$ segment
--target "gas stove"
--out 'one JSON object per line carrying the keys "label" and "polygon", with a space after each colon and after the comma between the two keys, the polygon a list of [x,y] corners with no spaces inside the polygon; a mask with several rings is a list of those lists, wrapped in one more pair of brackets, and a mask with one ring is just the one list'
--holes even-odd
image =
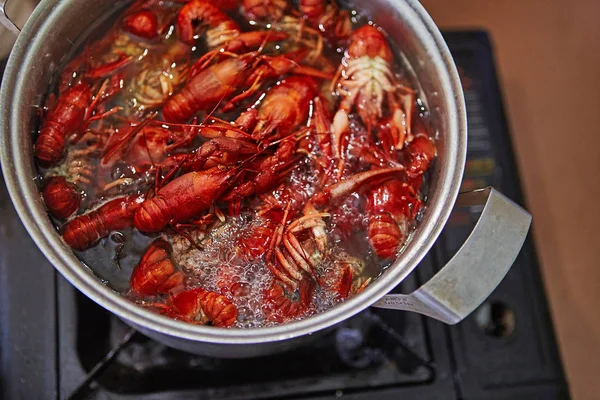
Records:
{"label": "gas stove", "polygon": [[[0,399],[177,399],[190,398],[213,399],[325,399],[342,397],[352,399],[565,399],[569,398],[540,277],[538,262],[531,237],[526,242],[514,265],[502,283],[484,304],[462,323],[451,327],[416,314],[394,311],[370,309],[341,324],[311,343],[288,352],[254,359],[230,360],[197,356],[171,349],[136,332],[78,292],[55,271],[26,233],[12,206],[2,182],[0,195]],[[463,182],[464,190],[492,185],[524,206],[496,76],[490,43],[486,32],[468,32],[446,32],[445,36],[461,72],[467,105],[469,136],[467,168]],[[457,250],[471,231],[481,210],[475,208],[454,211],[442,235],[424,261],[395,291],[402,293],[412,291],[434,274]]]}

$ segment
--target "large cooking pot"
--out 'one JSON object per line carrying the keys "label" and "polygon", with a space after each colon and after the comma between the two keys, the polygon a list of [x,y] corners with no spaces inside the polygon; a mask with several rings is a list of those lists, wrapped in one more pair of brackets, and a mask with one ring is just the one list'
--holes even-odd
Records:
{"label": "large cooking pot", "polygon": [[[143,309],[104,285],[75,256],[62,240],[49,218],[38,191],[32,145],[39,125],[38,112],[48,88],[48,83],[84,32],[110,10],[128,1],[86,0],[42,0],[19,35],[4,75],[0,103],[1,161],[4,175],[12,200],[20,217],[31,236],[46,256],[63,276],[90,298],[143,333],[170,346],[195,353],[224,357],[247,357],[270,353],[293,346],[309,336],[348,318],[370,306],[415,311],[451,324],[459,322],[478,306],[502,280],[520,250],[530,225],[530,215],[492,188],[458,195],[466,157],[467,128],[464,99],[458,75],[450,53],[438,29],[417,0],[377,0],[363,1],[356,3],[402,47],[420,85],[432,114],[438,149],[438,158],[433,168],[430,192],[423,218],[404,251],[391,266],[362,293],[323,313],[300,321],[273,327],[256,329],[222,329],[179,322]],[[478,224],[461,249],[441,271],[414,293],[406,295],[388,295],[420,262],[435,242],[454,206],[485,204]],[[6,0],[0,0],[1,12]]]}

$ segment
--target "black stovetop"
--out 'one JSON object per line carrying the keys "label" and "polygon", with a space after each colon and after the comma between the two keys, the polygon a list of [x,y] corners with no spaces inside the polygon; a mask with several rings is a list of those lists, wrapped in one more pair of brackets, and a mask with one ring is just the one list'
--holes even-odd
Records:
{"label": "black stovetop", "polygon": [[[324,399],[341,397],[355,399],[568,399],[568,394],[540,277],[537,256],[530,236],[505,280],[483,305],[462,323],[451,327],[413,313],[371,309],[338,326],[327,334],[300,348],[281,354],[249,360],[226,360],[197,356],[170,349],[137,333],[82,295],[56,273],[31,240],[18,219],[2,183],[0,194],[0,399],[74,398],[109,399],[180,399],[187,398],[216,399],[261,399],[271,398]],[[469,124],[468,162],[463,186],[464,190],[493,185],[523,206],[523,201],[495,72],[489,39],[484,32],[452,32],[445,35],[463,77]],[[470,232],[481,210],[475,209],[455,211],[440,239],[421,265],[395,290],[408,293],[434,274],[455,252]]]}

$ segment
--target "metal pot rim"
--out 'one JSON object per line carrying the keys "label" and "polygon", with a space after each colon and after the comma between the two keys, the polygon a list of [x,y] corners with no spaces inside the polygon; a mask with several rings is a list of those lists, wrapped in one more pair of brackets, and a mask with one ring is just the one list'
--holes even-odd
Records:
{"label": "metal pot rim", "polygon": [[41,221],[48,218],[45,210],[38,201],[39,193],[28,189],[27,181],[32,179],[31,174],[22,173],[30,167],[19,152],[17,142],[23,136],[13,131],[10,121],[19,114],[11,106],[21,62],[30,50],[30,42],[42,39],[34,30],[34,26],[41,26],[57,19],[48,16],[57,16],[68,3],[56,0],[43,0],[34,12],[17,40],[4,75],[0,97],[0,130],[4,144],[0,149],[3,173],[13,203],[24,225],[35,242],[59,272],[78,289],[98,304],[135,325],[144,327],[169,336],[195,341],[219,344],[249,344],[275,342],[313,333],[342,321],[367,308],[393,289],[416,267],[435,242],[447,220],[457,197],[466,159],[466,143],[467,137],[466,114],[461,83],[449,50],[441,34],[433,21],[417,0],[398,1],[395,6],[415,20],[414,28],[436,67],[441,84],[448,96],[443,100],[447,103],[450,135],[457,140],[449,147],[446,155],[448,159],[447,168],[441,170],[438,183],[440,201],[428,205],[428,218],[419,235],[412,238],[411,247],[397,259],[393,265],[404,264],[398,273],[385,273],[362,293],[327,311],[303,320],[273,327],[250,329],[224,329],[194,325],[170,319],[139,307],[101,283],[99,279],[73,260],[74,256],[66,250],[57,232],[44,227]]}

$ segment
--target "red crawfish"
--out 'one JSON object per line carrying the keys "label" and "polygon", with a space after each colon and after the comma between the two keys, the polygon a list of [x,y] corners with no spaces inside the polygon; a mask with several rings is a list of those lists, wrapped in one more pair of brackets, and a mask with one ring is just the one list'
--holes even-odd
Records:
{"label": "red crawfish", "polygon": [[60,162],[63,158],[67,138],[77,133],[82,127],[89,114],[88,108],[92,100],[92,94],[90,86],[83,83],[79,83],[71,88],[58,98],[55,106],[46,116],[35,144],[35,154],[39,162],[44,166],[50,166]]}
{"label": "red crawfish", "polygon": [[77,189],[76,185],[66,180],[65,176],[56,176],[50,178],[44,185],[42,191],[42,197],[50,214],[54,217],[62,220],[66,219],[75,213],[79,208],[81,204],[81,195]]}
{"label": "red crawfish", "polygon": [[169,157],[172,151],[189,146],[196,137],[200,137],[208,139],[233,138],[233,139],[250,138],[249,135],[227,123],[218,123],[202,125],[186,125],[172,124],[161,122],[160,126],[149,118],[134,126],[130,125],[118,128],[108,141],[103,152],[102,161],[103,166],[112,165],[120,161],[124,161],[144,171],[153,165],[162,166],[169,166],[178,164],[184,160],[188,161],[194,158],[193,154],[179,154]]}
{"label": "red crawfish", "polygon": [[185,172],[195,171],[220,165],[232,165],[237,162],[256,154],[259,150],[257,146],[250,135],[245,132],[245,118],[240,116],[233,125],[222,122],[216,122],[209,124],[197,126],[192,125],[188,126],[189,130],[187,137],[183,137],[179,142],[173,144],[172,147],[177,147],[190,143],[194,136],[199,136],[209,140],[203,143],[195,152],[176,156],[180,160],[181,166],[181,170]]}
{"label": "red crawfish", "polygon": [[354,207],[349,209],[343,203],[353,199],[349,196],[354,193],[358,196],[373,187],[388,179],[396,177],[405,177],[405,168],[401,166],[384,168],[373,169],[349,176],[337,182],[327,184],[317,193],[311,198],[310,202],[317,209],[323,211],[329,211],[331,215],[331,219],[334,231],[344,237],[348,237],[355,228],[360,225],[360,220],[356,219],[355,212],[352,211]]}
{"label": "red crawfish", "polygon": [[284,15],[291,3],[287,0],[242,0],[242,14],[250,21],[257,21],[269,23],[279,21]]}
{"label": "red crawfish", "polygon": [[263,299],[268,320],[272,322],[281,323],[289,321],[303,316],[310,312],[312,308],[312,298],[316,285],[314,280],[306,279],[302,281],[297,289],[291,290],[284,286],[281,282],[274,280],[267,290],[265,290]]}
{"label": "red crawfish", "polygon": [[131,100],[127,104],[127,110],[130,115],[138,116],[142,116],[149,110],[159,109],[187,80],[189,73],[189,67],[190,47],[178,41],[171,44],[168,49],[160,54],[150,53],[150,55],[144,58],[143,66],[136,75],[127,81],[126,89],[131,96]]}
{"label": "red crawfish", "polygon": [[274,154],[257,158],[257,159],[248,165],[247,170],[259,171],[249,178],[245,178],[243,182],[230,190],[222,199],[223,201],[230,202],[230,209],[233,214],[237,214],[239,203],[242,199],[249,197],[253,195],[265,193],[279,184],[294,169],[296,162],[302,157],[296,155],[297,142],[296,138],[291,137],[282,141]]}
{"label": "red crawfish", "polygon": [[[315,270],[326,251],[327,241],[325,229],[326,225],[323,219],[329,217],[330,213],[320,213],[308,202],[303,211],[303,215],[286,226],[289,210],[289,204],[286,208],[282,221],[273,233],[266,256],[266,263],[271,272],[282,282],[294,289],[304,280],[306,275],[316,277]],[[297,236],[303,231],[310,231],[312,237],[301,243]]]}
{"label": "red crawfish", "polygon": [[286,34],[288,39],[284,38],[278,44],[282,49],[291,50],[300,49],[309,50],[307,56],[304,61],[309,62],[314,66],[318,66],[319,70],[326,72],[334,72],[335,68],[329,62],[322,54],[324,48],[323,37],[320,30],[307,25],[306,20],[296,12],[289,9],[292,4],[289,0],[244,0],[242,3],[242,13],[249,22],[254,25],[261,24],[273,31]]}
{"label": "red crawfish", "polygon": [[[302,182],[292,183],[281,183],[281,185],[269,193],[264,195],[259,195],[262,203],[253,209],[256,213],[251,224],[238,240],[235,253],[238,259],[244,262],[253,261],[263,256],[269,251],[274,232],[282,227],[284,217],[295,215],[296,210],[304,206],[309,196],[306,192]],[[290,210],[286,215],[286,210],[289,205]],[[302,221],[298,221],[298,227],[302,225]],[[297,231],[288,233],[295,235]]]}
{"label": "red crawfish", "polygon": [[167,304],[174,316],[185,321],[193,323],[218,327],[231,327],[237,320],[238,312],[236,307],[223,295],[200,288],[178,292],[170,297]]}
{"label": "red crawfish", "polygon": [[261,141],[267,139],[277,139],[286,137],[295,132],[303,124],[307,121],[311,105],[311,101],[317,93],[318,88],[315,80],[311,78],[302,76],[291,76],[282,81],[281,83],[270,90],[262,101],[258,110],[253,109],[248,112],[254,114],[256,122],[252,135],[256,140]]}
{"label": "red crawfish", "polygon": [[[59,90],[61,94],[73,83],[81,81],[82,77],[94,80],[105,77],[127,66],[131,63],[144,56],[148,46],[144,43],[140,43],[139,38],[154,39],[164,31],[170,24],[171,15],[169,11],[157,4],[160,0],[136,0],[124,13],[124,18],[119,18],[113,26],[98,40],[86,43],[82,52],[70,61],[61,73],[59,81]],[[184,0],[175,0],[181,2]]]}
{"label": "red crawfish", "polygon": [[267,31],[255,31],[242,33],[239,25],[219,8],[218,6],[207,0],[191,0],[180,11],[178,15],[176,24],[178,36],[181,41],[190,45],[194,45],[196,41],[196,36],[201,30],[205,30],[204,34],[206,38],[206,42],[210,50],[217,49],[233,53],[241,53],[258,49],[261,45],[267,41],[276,41],[286,37],[280,33],[276,33]]}
{"label": "red crawfish", "polygon": [[412,178],[415,178],[421,175],[428,170],[432,162],[436,156],[436,148],[435,143],[428,133],[424,122],[419,118],[414,125],[414,139],[404,150],[407,160],[407,175]]}
{"label": "red crawfish", "polygon": [[404,176],[406,169],[402,166],[397,167],[393,167],[377,169],[373,169],[352,175],[336,183],[327,185],[311,199],[312,204],[319,209],[324,209],[337,204],[351,194],[357,192],[362,188],[379,181],[396,176]]}
{"label": "red crawfish", "polygon": [[133,216],[143,202],[143,196],[127,196],[112,200],[103,205],[99,208],[70,220],[64,227],[62,235],[66,243],[72,248],[76,250],[83,251],[95,246],[102,238],[107,237],[110,233],[114,231],[131,227],[133,223]]}
{"label": "red crawfish", "polygon": [[368,220],[367,235],[370,244],[377,256],[384,259],[393,259],[407,239],[410,227],[422,204],[421,200],[411,185],[397,178],[388,180],[368,191],[366,195],[367,200],[366,211]]}
{"label": "red crawfish", "polygon": [[151,125],[147,123],[143,123],[136,126],[128,126],[117,129],[111,136],[103,153],[102,162],[102,166],[110,166],[120,161],[124,161],[142,171],[147,169],[156,164],[160,164],[168,155],[168,146],[176,137],[176,132],[157,126]]}
{"label": "red crawfish", "polygon": [[149,245],[139,263],[133,270],[130,281],[132,290],[137,294],[143,296],[152,296],[174,292],[183,288],[185,278],[182,272],[178,270],[171,257],[172,249],[171,245],[164,239],[158,239]]}
{"label": "red crawfish", "polygon": [[[163,4],[165,2],[161,0],[137,0],[125,11],[121,24],[123,30],[131,34],[148,40],[152,40],[165,33],[172,25],[174,18],[177,13],[177,9],[171,5]],[[177,3],[188,3],[190,0],[173,0]],[[223,4],[236,2],[235,0],[227,0],[219,2]]]}
{"label": "red crawfish", "polygon": [[257,54],[250,53],[237,57],[231,57],[203,69],[190,78],[182,90],[166,101],[162,110],[164,119],[168,122],[184,122],[191,119],[197,111],[210,111],[219,103],[233,94],[246,80],[250,73],[250,68]]}
{"label": "red crawfish", "polygon": [[155,39],[159,33],[159,23],[158,18],[155,12],[146,9],[132,13],[126,16],[123,21],[123,29],[127,32],[145,39]]}
{"label": "red crawfish", "polygon": [[[64,93],[70,86],[86,80],[96,80],[110,76],[112,74],[119,72],[117,75],[122,75],[125,71],[120,71],[138,59],[146,51],[146,46],[138,41],[121,29],[121,23],[119,22],[113,27],[101,39],[91,43],[87,43],[83,51],[70,62],[63,70],[59,79],[59,94]],[[120,76],[118,82],[123,78]]]}
{"label": "red crawfish", "polygon": [[[338,138],[346,136],[349,131],[349,115],[354,108],[371,133],[375,127],[380,129],[379,135],[389,136],[392,148],[384,150],[401,149],[406,141],[412,140],[412,117],[414,112],[415,98],[415,92],[400,85],[392,72],[393,53],[382,33],[372,25],[365,25],[352,33],[348,50],[338,70],[338,79],[333,80],[333,84],[338,86],[341,102],[333,121],[334,136]],[[385,100],[388,104],[389,116],[384,116],[383,104]]]}
{"label": "red crawfish", "polygon": [[[250,136],[230,124],[220,123],[205,125],[186,125],[166,127],[149,124],[138,128],[128,127],[121,130],[118,135],[112,135],[102,159],[102,166],[110,166],[122,161],[135,168],[138,172],[147,171],[156,167],[160,170],[168,169],[160,184],[166,183],[179,172],[184,173],[221,166],[233,165],[254,154],[258,151],[257,146],[249,140]],[[189,146],[195,137],[201,137],[209,140],[205,142],[196,151],[191,153],[177,151]],[[121,179],[109,184],[112,186]]]}
{"label": "red crawfish", "polygon": [[316,142],[320,149],[320,157],[315,158],[317,170],[322,172],[321,185],[335,183],[347,176],[349,153],[355,160],[359,160],[361,164],[369,165],[371,168],[388,166],[399,167],[404,165],[398,159],[397,155],[381,149],[369,135],[354,134],[350,136],[333,128],[328,111],[321,98],[317,96],[314,100],[313,129],[315,134]]}
{"label": "red crawfish", "polygon": [[320,30],[331,41],[335,43],[342,39],[346,38],[352,31],[352,23],[349,15],[347,11],[341,10],[334,0],[300,0],[299,8],[302,14],[313,27]]}
{"label": "red crawfish", "polygon": [[114,78],[104,82],[94,99],[92,99],[92,88],[87,84],[82,82],[75,85],[60,95],[54,106],[45,117],[35,144],[35,155],[41,165],[47,167],[57,164],[63,159],[67,139],[72,137],[72,141],[78,140],[87,125],[94,121],[108,116],[120,110],[118,107],[105,112],[92,116],[98,104],[114,94],[117,89],[113,87],[116,83]]}
{"label": "red crawfish", "polygon": [[90,158],[95,157],[104,146],[104,136],[89,132],[88,131],[80,141],[85,147],[71,148],[67,155],[66,160],[60,170],[64,172],[64,176],[50,176],[45,178],[42,190],[42,196],[48,210],[51,215],[56,218],[62,220],[66,219],[75,213],[79,209],[87,191],[92,188],[92,183],[96,175],[96,167],[90,162]]}
{"label": "red crawfish", "polygon": [[[307,20],[310,26],[319,30],[331,40],[335,42],[348,36],[352,29],[350,17],[347,12],[340,9],[334,1],[328,0],[301,0],[299,5],[301,17]],[[274,27],[278,27],[278,23],[287,19],[292,19],[294,24],[298,25],[299,30],[310,29],[303,26],[303,21],[285,14],[293,14],[288,12],[292,3],[288,0],[243,0],[242,5],[242,12],[247,20],[265,23],[271,23]]]}
{"label": "red crawfish", "polygon": [[238,138],[219,137],[221,138],[214,138],[205,143],[195,152],[189,155],[182,164],[181,169],[186,172],[193,171],[197,171],[209,167],[213,167],[217,164],[224,165],[230,165],[245,158],[255,155],[258,151],[258,147],[250,141]]}
{"label": "red crawfish", "polygon": [[[166,102],[163,108],[163,117],[168,122],[184,122],[190,119],[199,111],[211,111],[222,102],[226,103],[222,106],[226,110],[230,109],[234,104],[256,92],[264,80],[271,77],[275,77],[292,70],[300,74],[311,75],[325,78],[330,76],[309,68],[297,66],[293,61],[294,54],[291,55],[292,59],[287,59],[287,56],[280,56],[276,57],[262,56],[255,52],[253,53],[246,53],[240,56],[232,56],[220,62],[208,66],[200,60],[190,69],[190,76],[186,85]],[[246,85],[251,85],[245,92],[233,98],[230,104],[226,102],[242,87]],[[315,82],[309,85],[315,87]],[[309,84],[305,80],[302,84]]]}
{"label": "red crawfish", "polygon": [[263,256],[268,251],[270,242],[274,231],[277,227],[278,223],[271,218],[256,218],[248,230],[244,232],[237,242],[235,250],[238,259],[245,261],[253,261]]}
{"label": "red crawfish", "polygon": [[153,232],[159,232],[169,225],[187,222],[194,219],[209,208],[230,186],[235,177],[239,172],[239,168],[225,168],[215,167],[208,170],[190,172],[177,178],[158,190],[155,196],[145,201],[139,208],[135,214],[134,221],[135,226],[139,231],[148,233]]}
{"label": "red crawfish", "polygon": [[[234,109],[239,102],[250,97],[261,89],[264,82],[272,79],[277,78],[289,73],[320,79],[331,80],[333,75],[325,71],[305,66],[300,64],[306,57],[309,52],[305,49],[301,49],[277,56],[258,56],[255,62],[256,68],[254,68],[244,84],[245,90],[241,93],[233,98],[223,105],[222,110],[226,112]],[[300,84],[308,84],[314,87],[315,82],[307,78]],[[293,80],[289,84],[288,88],[299,83],[294,82],[295,78],[288,78]],[[284,95],[284,89],[279,89],[279,96]],[[285,82],[277,86],[285,86]],[[266,98],[263,102],[268,102]],[[270,96],[275,96],[275,93]]]}

